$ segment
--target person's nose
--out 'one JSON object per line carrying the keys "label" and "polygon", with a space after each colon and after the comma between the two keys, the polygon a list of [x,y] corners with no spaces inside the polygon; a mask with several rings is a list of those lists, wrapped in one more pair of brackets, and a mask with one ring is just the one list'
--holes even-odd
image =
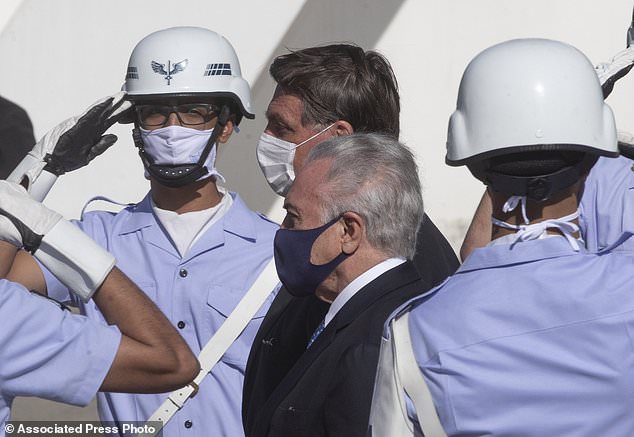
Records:
{"label": "person's nose", "polygon": [[171,126],[180,125],[180,121],[176,113],[175,112],[171,112],[168,117],[167,122],[166,120],[165,126]]}

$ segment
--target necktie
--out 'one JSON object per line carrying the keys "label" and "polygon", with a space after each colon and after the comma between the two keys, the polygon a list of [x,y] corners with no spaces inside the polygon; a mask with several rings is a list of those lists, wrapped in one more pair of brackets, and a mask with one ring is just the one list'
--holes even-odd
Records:
{"label": "necktie", "polygon": [[307,346],[307,350],[321,333],[325,328],[325,324],[324,320],[322,320],[314,332],[311,336]]}

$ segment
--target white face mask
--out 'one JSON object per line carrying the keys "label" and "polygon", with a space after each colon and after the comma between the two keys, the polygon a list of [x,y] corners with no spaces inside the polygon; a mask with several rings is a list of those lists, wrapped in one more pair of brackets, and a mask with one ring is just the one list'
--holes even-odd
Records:
{"label": "white face mask", "polygon": [[[141,128],[141,135],[145,151],[154,161],[158,165],[180,165],[197,163],[200,158],[207,143],[212,134],[213,129],[205,130],[199,130],[176,125],[173,125],[153,130],[146,130]],[[213,175],[224,181],[224,178],[218,172],[215,167],[216,152],[216,145],[214,145],[211,150],[204,164],[209,172],[197,180],[202,180],[208,178]],[[149,175],[146,170],[145,177],[149,179]]]}
{"label": "white face mask", "polygon": [[334,125],[333,123],[302,142],[297,144],[280,139],[266,133],[262,133],[256,148],[257,159],[262,172],[271,188],[279,195],[283,197],[287,194],[295,178],[293,163],[296,149],[306,143],[320,135]]}

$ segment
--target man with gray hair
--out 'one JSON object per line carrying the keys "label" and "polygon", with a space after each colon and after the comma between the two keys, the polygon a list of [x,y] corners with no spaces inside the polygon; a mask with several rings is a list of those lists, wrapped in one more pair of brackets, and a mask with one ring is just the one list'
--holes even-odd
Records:
{"label": "man with gray hair", "polygon": [[[294,436],[311,435],[364,436],[366,432],[383,324],[392,311],[409,298],[431,287],[421,279],[411,260],[415,252],[417,230],[424,212],[417,167],[411,151],[393,138],[376,134],[356,134],[348,136],[335,137],[317,145],[312,149],[285,200],[286,216],[275,238],[275,258],[279,279],[292,294],[315,295],[331,307],[308,342],[305,351],[266,402],[250,435],[255,436]],[[302,340],[299,332],[286,332],[281,324],[274,336],[286,345]]]}

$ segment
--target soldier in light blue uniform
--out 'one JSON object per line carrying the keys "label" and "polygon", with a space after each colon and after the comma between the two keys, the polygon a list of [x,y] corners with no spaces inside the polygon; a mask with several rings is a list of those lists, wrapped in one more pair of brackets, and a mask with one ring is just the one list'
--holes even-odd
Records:
{"label": "soldier in light blue uniform", "polygon": [[[249,86],[242,77],[237,56],[228,41],[214,32],[202,28],[181,27],[155,32],[138,43],[131,56],[124,88],[135,108],[133,136],[151,185],[151,192],[138,204],[130,206],[118,213],[92,212],[84,215],[78,226],[117,257],[117,265],[157,304],[184,338],[195,354],[199,353],[237,305],[272,257],[273,240],[277,225],[249,209],[236,193],[228,192],[216,183],[223,178],[215,167],[216,148],[227,141],[242,117],[252,118]],[[243,434],[240,412],[243,379],[249,349],[263,317],[275,295],[271,295],[199,387],[198,393],[173,418],[164,429],[164,436],[196,435],[239,436]],[[101,394],[98,399],[101,420],[130,421],[145,421],[168,396],[164,395]],[[48,292],[49,296],[62,300],[69,299],[68,290],[44,269],[37,283],[29,283],[31,288]],[[93,305],[75,301],[89,318],[102,319],[99,310]],[[29,281],[25,274],[14,279]]]}
{"label": "soldier in light blue uniform", "polygon": [[[63,310],[53,302],[31,294],[21,285],[4,280],[0,284],[0,316],[2,323],[0,334],[0,361],[2,365],[0,381],[0,424],[4,424],[9,418],[11,404],[15,396],[35,396],[78,405],[87,405],[100,387],[119,346],[120,332],[115,326],[104,326]],[[0,426],[0,436],[4,436],[4,426]]]}
{"label": "soldier in light blue uniform", "polygon": [[[474,250],[454,276],[432,292],[409,303],[408,325],[415,362],[424,378],[433,402],[426,410],[421,401],[408,401],[410,418],[420,419],[425,436],[451,435],[594,436],[629,436],[634,434],[634,305],[632,259],[607,248],[598,255],[588,252],[579,238],[578,199],[584,176],[599,156],[614,156],[618,152],[613,114],[604,101],[591,64],[577,49],[552,40],[511,40],[485,50],[469,64],[462,79],[456,111],[449,122],[447,160],[450,165],[467,165],[471,172],[488,186],[493,208],[493,238],[488,246]],[[384,435],[378,417],[384,417],[387,389],[376,390],[372,424],[373,436]],[[407,392],[418,400],[425,390],[422,384]],[[394,369],[386,366],[381,369],[381,382]],[[431,431],[437,418],[444,431]]]}
{"label": "soldier in light blue uniform", "polygon": [[4,423],[9,420],[11,403],[16,396],[33,396],[76,405],[87,405],[98,391],[111,365],[119,345],[120,332],[115,326],[105,326],[62,309],[58,305],[39,296],[31,294],[19,284],[3,280],[0,283],[0,317],[3,327],[0,334],[0,436],[5,437]]}
{"label": "soldier in light blue uniform", "polygon": [[[248,209],[236,194],[226,194],[232,197],[231,205],[217,223],[210,227],[183,257],[179,253],[163,230],[152,208],[149,194],[141,203],[127,208],[117,214],[102,212],[87,213],[78,225],[101,245],[116,255],[118,265],[161,309],[178,329],[196,355],[223,323],[267,263],[271,254],[274,225]],[[204,381],[197,395],[167,424],[166,435],[178,435],[179,429],[197,436],[205,430],[213,430],[219,435],[233,436],[242,433],[241,422],[231,420],[239,416],[244,371],[252,341],[273,297],[273,294]],[[137,395],[105,393],[99,395],[100,419],[111,421],[146,420],[165,399],[166,395]],[[68,297],[66,288],[45,270],[46,284],[49,296],[56,298]],[[100,311],[92,304],[83,304],[74,300],[90,318],[101,319]]]}
{"label": "soldier in light blue uniform", "polygon": [[72,313],[53,301],[28,292],[22,285],[0,279],[0,318],[2,325],[0,332],[0,437],[10,428],[4,426],[9,417],[11,405],[15,396],[34,396],[77,405],[87,405],[98,390],[152,392],[159,392],[176,388],[191,381],[198,371],[198,363],[184,341],[157,307],[114,266],[114,258],[58,214],[31,199],[22,187],[0,180],[0,270],[6,274],[16,253],[14,246],[25,248],[56,274],[60,282],[71,288],[82,301],[92,299],[106,315],[104,324]]}

